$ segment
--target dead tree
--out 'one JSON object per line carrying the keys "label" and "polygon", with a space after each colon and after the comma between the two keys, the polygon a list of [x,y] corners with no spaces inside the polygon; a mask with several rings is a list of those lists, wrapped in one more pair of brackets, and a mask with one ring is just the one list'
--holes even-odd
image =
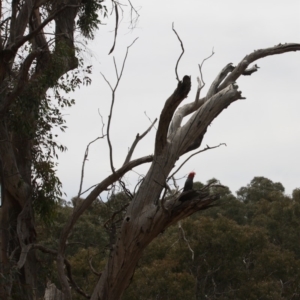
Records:
{"label": "dead tree", "polygon": [[[151,163],[150,167],[137,192],[130,203],[115,242],[109,255],[108,261],[92,294],[91,299],[96,300],[102,299],[109,300],[115,300],[120,299],[124,291],[129,285],[139,259],[143,251],[152,240],[169,226],[186,217],[198,211],[210,207],[218,197],[207,192],[192,192],[184,197],[189,201],[180,202],[178,194],[166,199],[161,196],[166,188],[168,178],[177,160],[184,154],[201,146],[202,139],[208,127],[217,116],[232,103],[243,98],[236,83],[240,76],[249,75],[258,70],[257,65],[251,66],[249,65],[259,59],[267,56],[300,50],[300,44],[280,44],[273,47],[255,51],[244,57],[236,67],[231,64],[226,65],[216,77],[204,98],[199,98],[202,84],[200,79],[195,101],[188,104],[177,110],[182,101],[187,98],[191,87],[191,78],[186,75],[179,81],[175,90],[166,101],[160,115],[155,141],[155,147],[154,154],[134,160],[127,156],[124,166],[115,170],[111,157],[112,174],[97,185],[81,204],[77,207],[64,228],[61,235],[57,259],[58,272],[62,285],[62,289],[67,299],[72,299],[67,276],[64,272],[64,264],[66,243],[73,226],[83,212],[87,209],[100,193],[134,167],[146,163]],[[186,124],[181,126],[182,119],[187,116],[191,116]],[[114,87],[112,90],[114,100]]]}

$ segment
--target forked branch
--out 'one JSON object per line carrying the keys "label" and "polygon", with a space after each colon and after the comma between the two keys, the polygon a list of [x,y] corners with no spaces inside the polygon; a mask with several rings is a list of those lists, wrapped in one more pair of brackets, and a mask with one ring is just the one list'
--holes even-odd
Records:
{"label": "forked branch", "polygon": [[112,172],[116,172],[113,163],[113,150],[111,141],[110,136],[110,129],[113,111],[113,109],[115,101],[115,94],[118,87],[120,81],[122,77],[125,65],[129,51],[129,49],[135,42],[138,38],[136,38],[127,48],[125,56],[123,60],[123,62],[120,74],[118,74],[117,67],[114,59],[114,63],[115,69],[116,71],[117,81],[113,89],[110,83],[105,77],[101,72],[101,74],[109,86],[112,92],[112,98],[111,102],[110,113],[108,117],[107,134],[107,139],[109,147],[110,159],[110,164]]}
{"label": "forked branch", "polygon": [[211,85],[207,93],[206,98],[207,100],[211,98],[212,96],[216,94],[219,86],[221,82],[225,79],[228,74],[234,70],[234,65],[233,67],[232,63],[230,63],[226,65],[217,76]]}
{"label": "forked branch", "polygon": [[[219,85],[218,91],[221,90],[226,87],[230,84],[235,82],[246,70],[251,63],[261,58],[268,56],[280,54],[288,52],[300,51],[300,44],[294,43],[287,43],[285,44],[280,44],[270,48],[260,49],[261,50],[256,50],[250,54],[245,56],[242,60],[234,69],[228,76],[220,86]],[[249,75],[251,74],[247,74],[245,75]]]}
{"label": "forked branch", "polygon": [[179,108],[176,112],[172,120],[169,131],[168,136],[168,138],[172,138],[171,137],[181,125],[183,118],[187,116],[195,111],[204,104],[206,98],[200,99],[200,93],[204,86],[205,86],[205,82],[204,82],[202,70],[204,62],[210,58],[214,55],[214,51],[212,49],[212,54],[204,59],[203,60],[201,64],[199,64],[199,67],[200,77],[197,77],[198,85],[196,94],[195,101],[191,103],[189,103]]}
{"label": "forked branch", "polygon": [[127,155],[123,165],[124,165],[129,162],[135,149],[135,148],[140,140],[144,138],[150,131],[155,124],[157,120],[157,117],[152,123],[150,127],[141,135],[137,134],[136,138],[131,147]]}
{"label": "forked branch", "polygon": [[192,154],[186,159],[184,161],[176,170],[177,171],[175,171],[170,175],[169,176],[167,180],[168,181],[172,178],[173,178],[176,173],[184,166],[187,162],[188,161],[194,156],[200,153],[217,148],[223,145],[227,146],[226,145],[225,143],[220,143],[219,145],[210,147],[211,146],[205,145],[207,146],[203,149],[196,152]]}
{"label": "forked branch", "polygon": [[89,148],[92,143],[96,142],[96,141],[105,137],[105,135],[104,135],[100,137],[98,137],[89,143],[86,148],[82,165],[81,176],[79,189],[77,198],[78,197],[79,198],[82,192],[82,187],[83,183],[84,175],[85,164],[87,160],[89,152]]}

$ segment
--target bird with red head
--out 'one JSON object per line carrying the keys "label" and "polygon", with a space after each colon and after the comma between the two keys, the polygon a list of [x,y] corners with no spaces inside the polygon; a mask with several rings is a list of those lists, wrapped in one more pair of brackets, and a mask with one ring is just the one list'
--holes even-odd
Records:
{"label": "bird with red head", "polygon": [[193,189],[193,180],[196,173],[194,172],[190,172],[184,186],[183,192],[191,190]]}

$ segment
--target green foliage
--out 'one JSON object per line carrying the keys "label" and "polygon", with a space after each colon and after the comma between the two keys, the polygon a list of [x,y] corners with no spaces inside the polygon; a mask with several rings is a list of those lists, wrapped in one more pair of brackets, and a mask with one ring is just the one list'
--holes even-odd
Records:
{"label": "green foliage", "polygon": [[[82,59],[74,58],[74,67],[79,66],[74,70],[69,72],[62,76],[67,57],[73,57],[75,50],[80,58],[82,49],[74,49],[62,41],[55,45],[55,52],[48,59],[49,67],[39,74],[39,64],[35,60],[29,71],[30,82],[25,86],[23,91],[12,104],[4,117],[14,145],[15,153],[17,160],[23,164],[22,168],[28,164],[26,173],[32,178],[24,180],[31,181],[33,206],[36,213],[41,215],[47,224],[51,223],[55,215],[56,203],[62,196],[61,189],[62,185],[56,174],[57,161],[59,152],[63,152],[68,149],[57,141],[58,134],[53,132],[54,128],[64,132],[67,128],[63,110],[70,107],[75,104],[75,100],[68,97],[69,93],[74,91],[81,86],[90,84],[91,66],[85,67]],[[11,94],[17,84],[18,76],[10,76],[7,80],[6,94]],[[25,45],[20,52],[19,59],[20,62],[32,51],[31,46]],[[13,70],[15,74],[20,73],[21,63],[16,63]]]}
{"label": "green foliage", "polygon": [[[35,117],[36,121],[33,127],[31,120],[25,119],[18,119],[16,123],[25,122],[24,127],[35,132],[34,134],[32,152],[32,175],[33,197],[35,212],[43,215],[45,221],[49,223],[53,217],[56,203],[62,196],[61,189],[62,185],[59,179],[56,175],[56,164],[54,161],[58,159],[58,151],[63,152],[68,149],[56,141],[58,135],[53,133],[53,128],[59,128],[63,133],[67,127],[63,114],[63,109],[71,106],[75,104],[75,99],[69,99],[66,95],[83,85],[91,84],[88,76],[91,72],[91,66],[83,67],[83,62],[80,60],[79,68],[61,77],[59,81],[54,84],[53,89],[53,93],[48,93],[40,99],[40,90],[37,88],[31,89],[31,98],[37,97],[37,101],[24,99],[24,103],[30,103],[29,107],[30,111],[36,111]],[[35,106],[39,99],[38,108]]]}
{"label": "green foliage", "polygon": [[269,200],[272,195],[272,194],[277,193],[281,196],[284,192],[284,188],[283,186],[280,182],[275,183],[268,179],[264,177],[254,177],[254,179],[245,187],[240,188],[237,192],[238,199],[247,203],[248,202],[254,202],[258,201],[263,198]]}
{"label": "green foliage", "polygon": [[[116,231],[124,214],[124,208],[128,202],[126,195],[122,193],[118,193],[112,195],[106,203],[97,200],[91,205],[79,219],[76,224],[68,241],[66,252],[66,258],[70,261],[72,268],[72,274],[76,283],[90,294],[99,277],[92,272],[92,268],[99,273],[104,268],[111,246],[114,242]],[[40,214],[37,219],[38,226],[37,231],[42,245],[51,249],[57,249],[59,237],[64,226],[72,212],[73,208],[67,205],[66,201],[60,200],[57,204],[55,215],[50,226],[45,226]],[[49,279],[58,286],[60,285],[57,276],[55,258],[41,252],[38,252],[40,260],[43,266],[43,272],[40,273],[40,281]],[[75,209],[84,200],[75,196],[72,200]],[[83,298],[73,290],[73,299],[78,300]]]}
{"label": "green foliage", "polygon": [[[224,300],[237,299],[253,300],[260,299],[297,299],[300,294],[300,247],[299,243],[300,215],[299,189],[295,189],[292,198],[284,195],[282,186],[267,179],[268,186],[275,187],[265,198],[254,198],[263,193],[258,186],[247,191],[247,196],[254,201],[239,201],[228,188],[215,187],[214,192],[220,192],[221,196],[217,206],[197,213],[182,221],[181,226],[172,226],[162,233],[146,248],[137,268],[131,284],[123,296],[123,300],[187,299],[191,300],[214,299]],[[106,203],[96,201],[79,220],[68,243],[67,256],[72,266],[73,277],[79,286],[90,293],[98,277],[91,273],[90,260],[94,269],[99,273],[104,268],[110,248],[125,212],[129,200],[124,193],[112,194]],[[38,228],[46,246],[56,248],[59,233],[72,208],[60,202],[53,227],[47,228],[42,226]],[[40,256],[47,267],[44,275],[56,282],[53,257],[48,262],[45,255]],[[74,199],[74,204],[78,205],[82,199]],[[74,294],[74,299],[82,299],[79,295]],[[204,184],[194,183],[201,189]],[[266,190],[263,184],[261,189]]]}
{"label": "green foliage", "polygon": [[294,189],[292,194],[293,200],[299,203],[300,203],[300,188],[295,188],[297,189]]}
{"label": "green foliage", "polygon": [[98,30],[98,25],[101,24],[98,13],[103,11],[103,17],[107,17],[107,10],[106,6],[102,4],[104,0],[83,0],[79,9],[79,17],[77,23],[84,37],[91,39],[95,38],[94,37],[94,32],[97,28]]}
{"label": "green foliage", "polygon": [[[172,227],[157,238],[145,251],[131,285],[125,293],[124,299],[229,299],[291,299],[300,295],[300,257],[299,238],[300,220],[299,215],[300,209],[296,201],[283,195],[284,187],[279,183],[273,183],[270,179],[254,178],[248,186],[247,196],[254,201],[243,202],[237,199],[228,188],[223,189],[217,188],[221,195],[218,205],[208,210],[197,213],[182,222],[184,237],[181,228]],[[267,200],[260,195],[266,195],[267,190]],[[297,197],[297,189],[292,196]],[[178,290],[186,292],[181,294]],[[170,291],[176,291],[173,295]]]}

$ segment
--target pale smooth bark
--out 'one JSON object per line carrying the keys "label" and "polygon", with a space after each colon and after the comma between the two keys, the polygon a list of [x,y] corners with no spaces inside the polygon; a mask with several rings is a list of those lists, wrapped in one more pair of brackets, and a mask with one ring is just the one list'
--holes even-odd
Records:
{"label": "pale smooth bark", "polygon": [[[190,76],[184,76],[173,93],[167,100],[161,113],[155,143],[155,151],[150,168],[139,189],[128,208],[115,244],[112,248],[105,268],[92,295],[91,300],[116,300],[121,299],[122,294],[129,284],[139,259],[143,251],[152,240],[169,226],[201,209],[207,209],[219,196],[206,193],[192,193],[188,201],[180,202],[178,194],[165,201],[159,197],[166,186],[166,180],[179,157],[188,151],[198,137],[204,135],[209,124],[225,109],[236,100],[243,99],[237,85],[233,83],[242,75],[249,75],[258,70],[257,66],[248,68],[249,64],[257,59],[270,55],[300,50],[300,44],[291,44],[282,46],[280,45],[270,48],[256,51],[248,56],[236,68],[229,64],[220,72],[211,86],[206,97],[201,102],[196,96],[196,101],[187,106],[183,109],[179,109],[179,113],[174,115],[176,109],[187,96],[190,89]],[[192,114],[185,126],[180,126],[183,117]],[[173,128],[167,133],[173,117],[177,118],[173,124]],[[201,140],[197,146],[201,146]]]}

